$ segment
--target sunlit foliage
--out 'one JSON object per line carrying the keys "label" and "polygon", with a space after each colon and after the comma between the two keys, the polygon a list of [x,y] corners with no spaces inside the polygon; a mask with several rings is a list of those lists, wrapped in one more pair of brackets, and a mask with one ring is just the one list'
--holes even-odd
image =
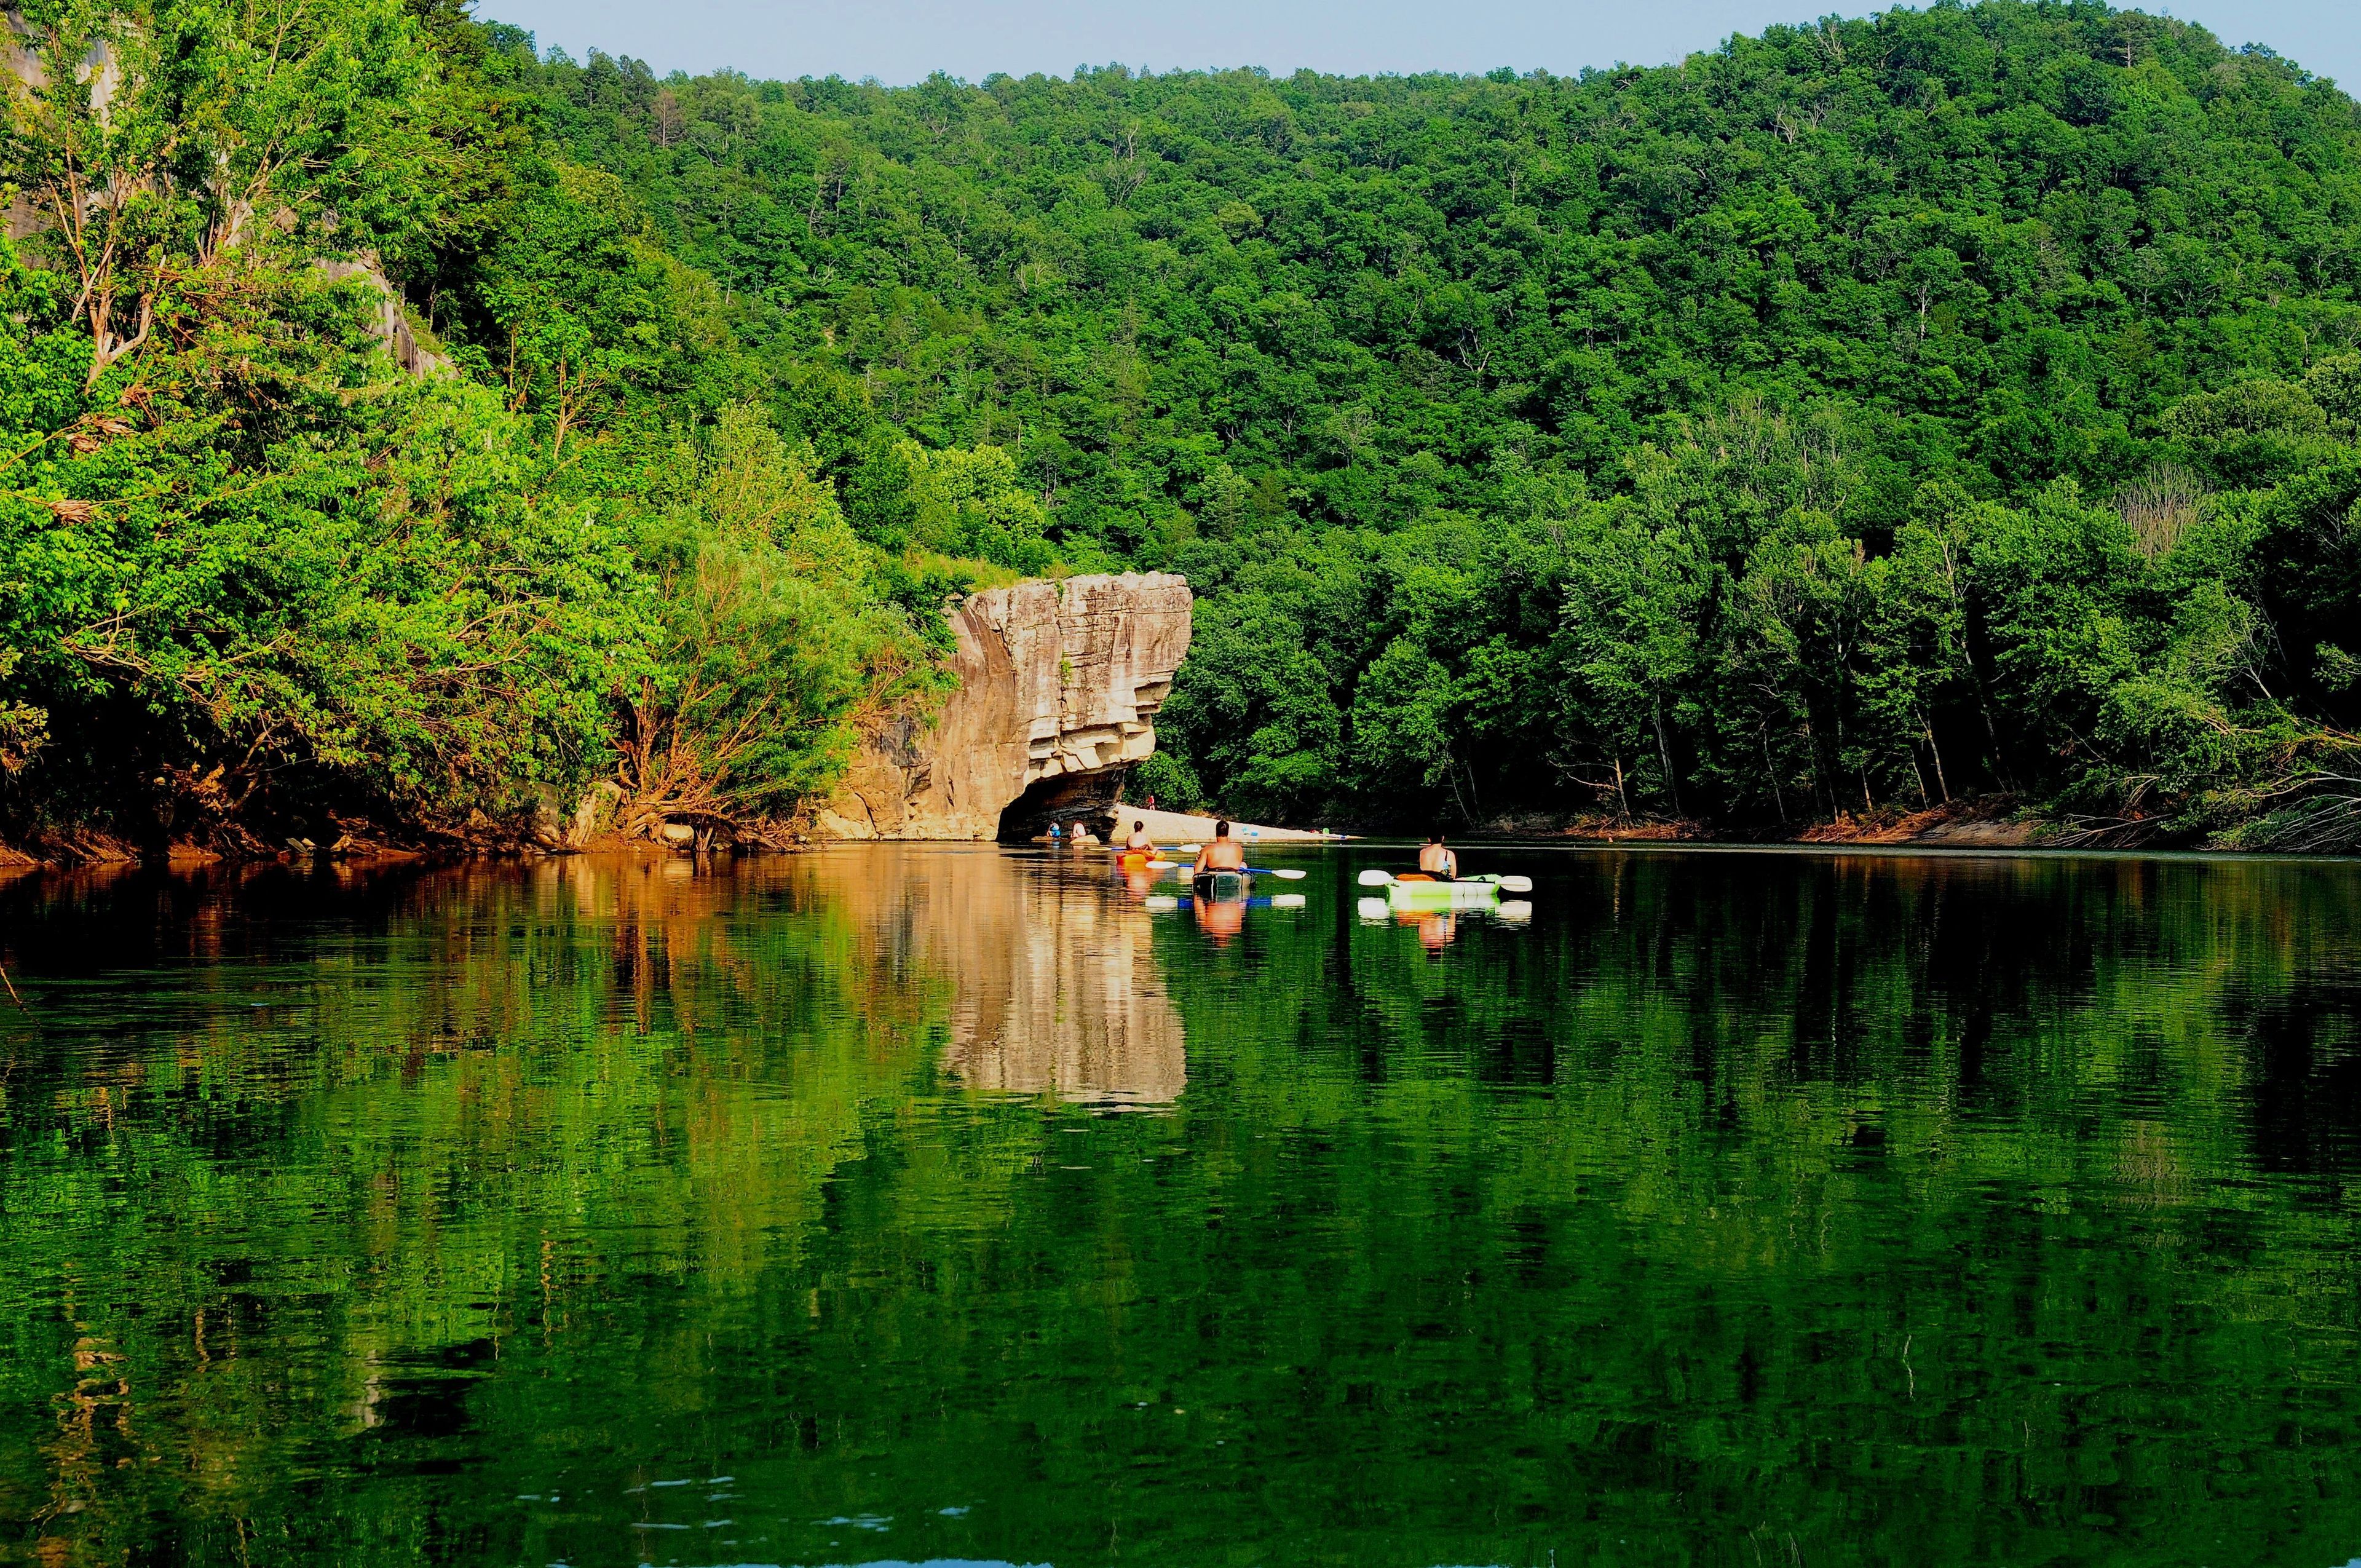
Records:
{"label": "sunlit foliage", "polygon": [[833,473],[875,473],[892,440],[847,429],[848,407],[930,448],[1006,447],[1067,557],[1177,566],[1207,596],[1167,724],[1162,780],[1255,813],[1468,817],[1542,806],[1773,825],[2004,790],[2055,803],[2098,832],[2215,831],[2252,816],[2257,792],[2313,790],[2357,718],[2344,620],[2361,604],[2350,541],[2267,521],[2353,458],[2361,330],[2361,125],[2349,97],[2264,50],[2232,51],[2192,25],[2092,4],[1991,2],[1767,29],[1661,70],[1361,79],[1235,71],[869,84],[672,76],[600,55],[530,66],[549,130],[575,159],[620,172],[673,245],[713,273],[758,331],[784,411]]}

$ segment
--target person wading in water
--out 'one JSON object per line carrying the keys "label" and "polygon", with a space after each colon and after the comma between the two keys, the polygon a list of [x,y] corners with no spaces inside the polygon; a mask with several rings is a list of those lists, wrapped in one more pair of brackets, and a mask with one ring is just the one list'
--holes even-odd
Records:
{"label": "person wading in water", "polygon": [[1458,864],[1455,854],[1445,847],[1443,833],[1433,832],[1419,852],[1417,864],[1420,871],[1445,880],[1455,880],[1458,874]]}

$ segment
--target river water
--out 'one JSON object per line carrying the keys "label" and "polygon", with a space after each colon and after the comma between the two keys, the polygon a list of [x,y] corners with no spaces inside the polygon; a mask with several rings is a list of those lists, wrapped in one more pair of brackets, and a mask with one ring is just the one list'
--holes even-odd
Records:
{"label": "river water", "polygon": [[1537,876],[1530,916],[1394,921],[1352,883],[1380,850],[1302,851],[1301,908],[1161,909],[1088,859],[975,848],[874,848],[720,866],[581,859],[513,867],[23,879],[0,886],[0,951],[24,1006],[0,999],[0,1560],[10,1563],[1360,1564],[2347,1563],[2361,1545],[2361,865],[2272,861],[1549,850],[1469,857]]}

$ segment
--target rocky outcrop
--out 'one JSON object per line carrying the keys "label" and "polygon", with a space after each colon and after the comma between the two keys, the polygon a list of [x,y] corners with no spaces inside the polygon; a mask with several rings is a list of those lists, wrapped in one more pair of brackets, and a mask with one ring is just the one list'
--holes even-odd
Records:
{"label": "rocky outcrop", "polygon": [[988,839],[1000,836],[1010,807],[1038,804],[1040,811],[1099,809],[1132,766],[1154,751],[1153,722],[1190,642],[1191,598],[1184,577],[1168,574],[1124,574],[1029,582],[976,593],[950,611],[957,688],[933,716],[897,716],[869,735],[846,780],[816,818],[823,833],[844,839]]}
{"label": "rocky outcrop", "polygon": [[423,342],[396,288],[372,257],[357,260],[318,259],[312,265],[330,283],[357,280],[375,296],[368,323],[371,331],[385,345],[400,369],[410,375],[423,378],[450,372],[452,361]]}

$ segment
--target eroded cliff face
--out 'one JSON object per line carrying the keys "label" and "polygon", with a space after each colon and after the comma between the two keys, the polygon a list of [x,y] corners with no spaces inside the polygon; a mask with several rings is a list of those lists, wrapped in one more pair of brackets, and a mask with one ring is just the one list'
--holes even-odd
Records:
{"label": "eroded cliff face", "polygon": [[822,832],[845,839],[991,839],[1000,833],[1004,811],[1038,786],[1054,784],[1068,807],[1109,798],[1126,771],[1154,751],[1153,718],[1167,696],[1191,638],[1191,598],[1184,577],[1169,574],[1123,574],[1028,582],[972,595],[951,614],[958,686],[935,716],[893,718],[869,736],[844,783],[817,817]]}

